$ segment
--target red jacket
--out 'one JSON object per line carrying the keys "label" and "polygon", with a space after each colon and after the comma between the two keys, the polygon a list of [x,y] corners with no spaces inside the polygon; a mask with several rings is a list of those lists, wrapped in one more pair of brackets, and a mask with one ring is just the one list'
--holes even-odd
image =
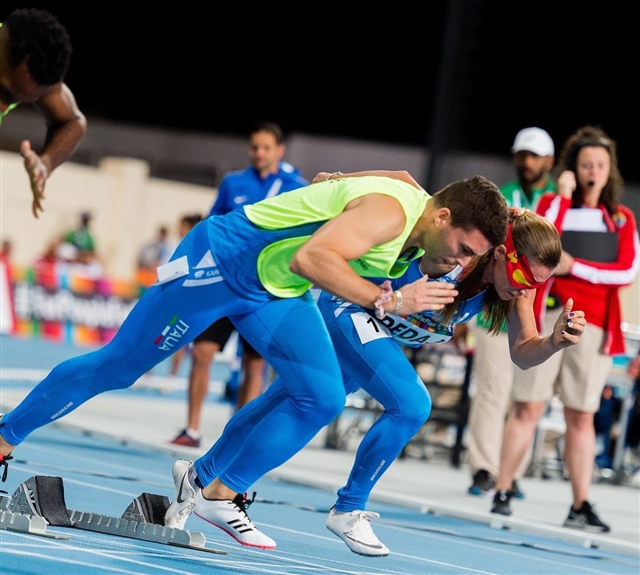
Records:
{"label": "red jacket", "polygon": [[[587,322],[603,329],[606,333],[606,340],[602,351],[608,355],[625,354],[625,342],[621,327],[622,322],[619,289],[633,283],[640,267],[640,244],[634,214],[630,209],[619,204],[616,211],[611,217],[604,206],[600,203],[599,208],[603,213],[603,219],[609,231],[618,233],[618,250],[616,262],[604,263],[575,258],[568,276],[554,276],[537,292],[534,307],[538,324],[542,325],[548,294],[554,295],[564,304],[570,296],[574,301],[574,309],[585,311]],[[571,206],[571,201],[554,193],[542,195],[535,211],[552,222],[561,234],[565,215]]]}

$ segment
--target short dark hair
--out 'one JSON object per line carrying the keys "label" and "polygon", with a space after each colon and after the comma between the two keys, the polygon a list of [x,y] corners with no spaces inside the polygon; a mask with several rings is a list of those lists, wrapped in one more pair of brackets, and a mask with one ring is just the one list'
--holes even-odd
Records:
{"label": "short dark hair", "polygon": [[448,185],[433,195],[436,206],[449,208],[451,215],[451,226],[468,230],[474,228],[479,230],[486,239],[494,246],[502,244],[506,239],[508,222],[508,207],[505,199],[496,184],[482,176],[475,176],[471,178],[459,180]]}
{"label": "short dark hair", "polygon": [[14,69],[25,61],[28,71],[36,83],[41,86],[50,86],[62,81],[67,73],[70,63],[72,48],[68,32],[60,23],[55,16],[47,11],[35,8],[13,10],[4,23],[9,32],[9,60]]}
{"label": "short dark hair", "polygon": [[283,144],[285,140],[284,133],[280,125],[275,122],[271,121],[260,121],[253,125],[249,133],[250,138],[254,134],[260,132],[266,132],[271,133],[274,137],[277,144]]}
{"label": "short dark hair", "polygon": [[181,221],[186,224],[192,228],[203,219],[201,214],[197,213],[192,213],[194,214],[190,214],[184,215],[181,219]]}

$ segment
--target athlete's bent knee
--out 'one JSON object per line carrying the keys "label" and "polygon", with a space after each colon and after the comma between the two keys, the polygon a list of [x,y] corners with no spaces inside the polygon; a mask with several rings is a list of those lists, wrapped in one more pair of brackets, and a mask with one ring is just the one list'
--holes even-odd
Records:
{"label": "athlete's bent knee", "polygon": [[431,412],[432,404],[430,396],[428,394],[415,397],[410,401],[404,401],[397,409],[395,417],[413,428],[418,429],[428,420]]}
{"label": "athlete's bent knee", "polygon": [[307,398],[296,401],[297,406],[300,410],[307,421],[312,424],[321,427],[330,423],[341,413],[344,408],[346,400],[346,395],[343,389],[338,389],[333,393],[328,392],[322,395]]}

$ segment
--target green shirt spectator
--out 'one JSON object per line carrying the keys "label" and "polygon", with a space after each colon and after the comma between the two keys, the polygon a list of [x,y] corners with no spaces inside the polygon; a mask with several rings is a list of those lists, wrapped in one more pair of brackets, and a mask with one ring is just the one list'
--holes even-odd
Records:
{"label": "green shirt spectator", "polygon": [[66,242],[72,245],[80,252],[95,252],[95,241],[89,227],[92,217],[88,212],[83,212],[80,216],[80,224],[78,228],[71,230],[64,234],[63,239]]}

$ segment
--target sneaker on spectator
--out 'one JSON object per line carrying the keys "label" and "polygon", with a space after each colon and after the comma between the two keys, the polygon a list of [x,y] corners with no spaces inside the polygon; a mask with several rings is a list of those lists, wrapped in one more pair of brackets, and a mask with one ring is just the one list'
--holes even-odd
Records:
{"label": "sneaker on spectator", "polygon": [[511,494],[513,498],[520,499],[524,499],[525,497],[525,493],[521,491],[517,482],[514,478],[511,489]]}
{"label": "sneaker on spectator", "polygon": [[200,489],[196,482],[196,474],[192,461],[182,459],[178,459],[173,466],[172,472],[175,488],[174,498],[166,512],[165,517],[165,526],[171,528],[184,529],[186,521],[193,510],[195,503],[195,498],[196,492]]}
{"label": "sneaker on spectator", "polygon": [[378,513],[362,511],[358,510],[350,512],[338,512],[332,508],[326,521],[326,527],[333,533],[342,539],[352,552],[365,556],[373,556],[380,557],[389,555],[389,549],[383,544],[379,540],[373,531],[370,522],[370,518],[380,518]]}
{"label": "sneaker on spectator", "polygon": [[201,489],[196,493],[195,502],[195,514],[202,519],[223,530],[242,545],[264,549],[275,549],[276,545],[275,541],[257,529],[246,513],[246,508],[255,500],[255,491],[252,499],[248,500],[245,495],[239,494],[232,500],[210,500],[203,497]]}
{"label": "sneaker on spectator", "polygon": [[179,445],[196,448],[200,447],[200,437],[197,437],[190,433],[187,429],[183,429],[170,443],[172,444]]}
{"label": "sneaker on spectator", "polygon": [[512,496],[512,492],[509,490],[503,489],[501,490],[497,490],[494,496],[493,500],[493,504],[491,512],[507,516],[513,515],[510,506],[510,500]]}
{"label": "sneaker on spectator", "polygon": [[469,487],[468,492],[473,495],[485,495],[495,488],[495,481],[487,471],[483,469],[479,469],[473,476],[473,484]]}
{"label": "sneaker on spectator", "polygon": [[577,529],[582,529],[593,532],[610,532],[610,526],[604,523],[596,513],[593,507],[588,501],[584,501],[580,509],[576,511],[571,505],[568,516],[564,523],[564,527],[567,527]]}

